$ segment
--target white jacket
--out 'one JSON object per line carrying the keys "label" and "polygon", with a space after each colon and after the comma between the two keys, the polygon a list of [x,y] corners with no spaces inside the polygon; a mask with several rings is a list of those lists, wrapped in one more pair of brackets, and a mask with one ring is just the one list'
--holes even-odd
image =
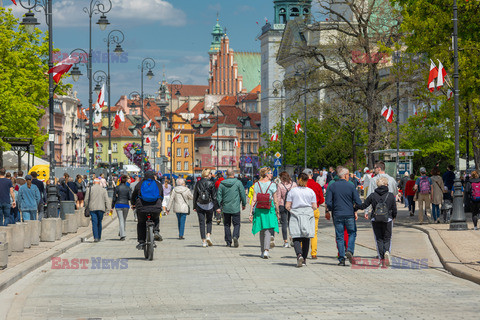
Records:
{"label": "white jacket", "polygon": [[188,202],[194,198],[191,192],[187,187],[183,186],[177,186],[171,192],[169,201],[167,205],[167,210],[176,213],[189,213],[187,202]]}

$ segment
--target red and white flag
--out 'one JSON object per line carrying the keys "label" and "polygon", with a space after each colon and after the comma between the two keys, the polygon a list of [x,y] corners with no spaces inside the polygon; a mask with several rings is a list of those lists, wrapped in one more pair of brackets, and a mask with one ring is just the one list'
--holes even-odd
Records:
{"label": "red and white flag", "polygon": [[453,96],[454,95],[452,90],[449,88],[447,91],[447,101],[451,99]]}
{"label": "red and white flag", "polygon": [[428,81],[428,87],[431,92],[434,92],[435,86],[434,80],[438,77],[438,70],[436,66],[432,60],[431,59],[431,64],[430,69]]}
{"label": "red and white flag", "polygon": [[391,107],[384,106],[381,113],[384,118],[385,118],[387,122],[392,123],[393,119],[393,111]]}
{"label": "red and white flag", "polygon": [[438,69],[437,86],[437,90],[440,90],[441,87],[443,87],[447,73],[445,69],[440,61],[441,60],[438,60],[439,64]]}
{"label": "red and white flag", "polygon": [[416,117],[417,115],[417,110],[415,105],[413,105],[413,113]]}
{"label": "red and white flag", "polygon": [[239,147],[239,142],[236,138],[234,141],[234,146],[235,148]]}
{"label": "red and white flag", "polygon": [[120,123],[125,121],[125,117],[123,111],[124,110],[119,110],[121,111],[117,111],[115,118],[115,120],[114,125],[116,129],[118,129],[120,124]]}
{"label": "red and white flag", "polygon": [[172,142],[172,143],[176,141],[174,140],[179,140],[181,132],[181,131],[177,133],[175,130],[174,136]]}
{"label": "red and white flag", "polygon": [[146,139],[146,143],[148,144],[152,141],[151,140],[147,135]]}
{"label": "red and white flag", "polygon": [[105,104],[105,85],[103,84],[100,91],[98,96],[97,103],[100,108],[103,108]]}
{"label": "red and white flag", "polygon": [[95,144],[96,148],[100,148],[100,144],[98,140],[95,142]]}
{"label": "red and white flag", "polygon": [[85,116],[85,117],[89,118],[88,117],[86,113],[86,108],[82,108],[82,112]]}
{"label": "red and white flag", "polygon": [[16,1],[15,0],[11,0],[15,6],[16,5],[17,5]]}
{"label": "red and white flag", "polygon": [[79,60],[78,56],[76,57],[69,56],[69,57],[61,61],[50,69],[49,68],[48,74],[53,73],[53,79],[57,84],[62,76],[62,75],[68,72],[73,65],[74,64],[78,62]]}
{"label": "red and white flag", "polygon": [[301,125],[298,119],[297,119],[295,123],[294,134],[298,134],[299,131],[303,131],[301,127]]}
{"label": "red and white flag", "polygon": [[215,151],[216,147],[215,143],[216,142],[212,141],[209,148],[214,151]]}
{"label": "red and white flag", "polygon": [[184,154],[185,159],[186,158],[190,155],[187,149]]}
{"label": "red and white flag", "polygon": [[274,131],[271,136],[270,140],[273,141],[278,141],[278,135],[277,131]]}
{"label": "red and white flag", "polygon": [[150,128],[152,124],[152,120],[150,119],[143,127],[143,129]]}

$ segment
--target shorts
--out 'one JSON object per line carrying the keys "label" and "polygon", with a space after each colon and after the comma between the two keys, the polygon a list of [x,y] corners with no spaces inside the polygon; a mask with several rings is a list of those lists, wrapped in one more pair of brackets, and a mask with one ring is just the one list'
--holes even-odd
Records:
{"label": "shorts", "polygon": [[168,203],[170,199],[170,195],[166,196],[165,196],[162,202],[162,207],[167,207]]}

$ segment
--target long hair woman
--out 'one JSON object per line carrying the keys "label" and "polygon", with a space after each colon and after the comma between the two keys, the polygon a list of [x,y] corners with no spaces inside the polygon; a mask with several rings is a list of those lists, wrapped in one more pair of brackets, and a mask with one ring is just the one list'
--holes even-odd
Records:
{"label": "long hair woman", "polygon": [[210,237],[212,230],[212,220],[214,211],[218,209],[218,205],[216,195],[216,191],[214,182],[210,180],[211,174],[211,169],[204,169],[201,174],[201,178],[195,185],[193,199],[193,210],[197,212],[199,221],[200,234],[202,239],[202,247],[212,246],[213,243]]}
{"label": "long hair woman", "polygon": [[117,213],[119,224],[119,232],[120,240],[125,240],[126,234],[126,221],[130,207],[131,192],[130,187],[128,187],[126,183],[127,181],[127,175],[122,175],[120,179],[120,184],[115,188],[113,196],[112,205],[112,209],[115,208]]}
{"label": "long hair woman", "polygon": [[254,235],[260,232],[260,238],[261,258],[268,259],[270,256],[269,252],[271,247],[271,238],[274,234],[274,232],[279,232],[278,221],[279,217],[278,208],[278,203],[276,195],[277,189],[277,185],[272,180],[272,172],[271,168],[265,167],[260,170],[260,180],[254,185],[253,204],[251,208],[249,219],[252,223],[252,232]]}
{"label": "long hair woman", "polygon": [[278,185],[278,196],[279,210],[281,219],[282,229],[282,234],[284,242],[284,247],[290,247],[288,239],[288,226],[290,218],[290,211],[285,208],[287,194],[294,188],[298,186],[294,181],[293,183],[290,176],[285,170],[279,174],[280,182]]}

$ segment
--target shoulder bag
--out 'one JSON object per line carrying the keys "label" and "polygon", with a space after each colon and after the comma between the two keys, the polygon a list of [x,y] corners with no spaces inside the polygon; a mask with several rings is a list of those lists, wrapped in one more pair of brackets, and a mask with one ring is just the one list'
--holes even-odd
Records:
{"label": "shoulder bag", "polygon": [[88,202],[85,206],[84,215],[86,217],[90,217],[90,210],[89,206],[91,199],[91,186],[88,191]]}
{"label": "shoulder bag", "polygon": [[190,215],[190,207],[187,201],[184,197],[183,193],[178,193],[180,194],[187,205],[188,209],[187,215]]}
{"label": "shoulder bag", "polygon": [[78,197],[76,193],[74,193],[72,189],[67,185],[69,184],[66,184],[66,185],[69,190],[73,195],[74,197],[74,201],[76,202],[78,201]]}

